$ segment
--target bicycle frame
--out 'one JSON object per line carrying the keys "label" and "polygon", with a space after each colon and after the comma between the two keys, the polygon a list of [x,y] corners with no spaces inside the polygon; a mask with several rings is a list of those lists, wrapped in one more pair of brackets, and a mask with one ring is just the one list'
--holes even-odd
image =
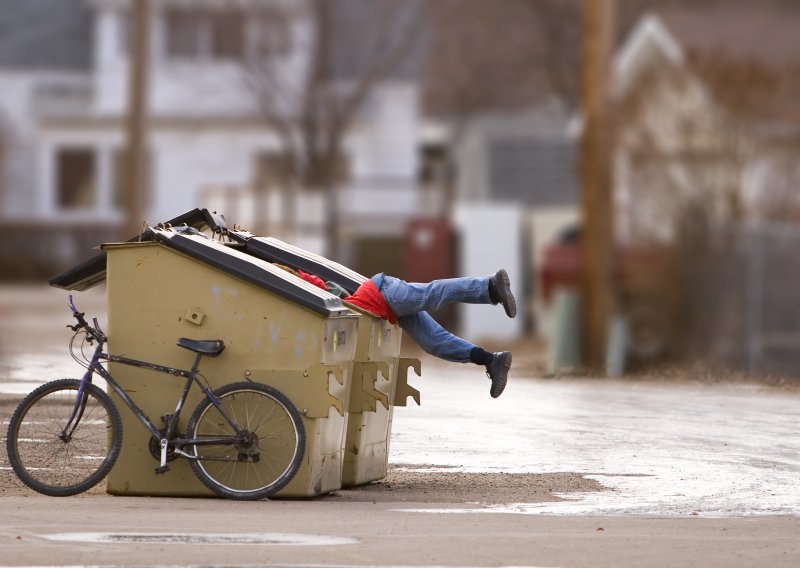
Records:
{"label": "bicycle frame", "polygon": [[[240,430],[222,409],[217,398],[210,389],[200,381],[197,373],[202,355],[198,353],[191,370],[183,370],[126,357],[108,354],[102,350],[107,338],[95,327],[97,346],[86,372],[81,380],[72,414],[62,430],[61,438],[70,437],[81,418],[85,405],[84,392],[86,383],[91,383],[92,375],[96,373],[101,376],[120,398],[155,437],[161,441],[163,455],[166,450],[166,445],[174,433],[176,425],[192,384],[196,383],[205,395],[210,399],[221,415],[238,434]],[[165,433],[161,432],[147,415],[135,402],[101,363],[112,362],[162,373],[187,379],[173,415],[168,415]],[[205,437],[201,439],[189,438],[178,438],[171,440],[175,447],[175,452],[190,459],[199,459],[179,449],[184,445],[219,445],[230,444],[237,440],[235,436],[225,436],[221,437]]]}

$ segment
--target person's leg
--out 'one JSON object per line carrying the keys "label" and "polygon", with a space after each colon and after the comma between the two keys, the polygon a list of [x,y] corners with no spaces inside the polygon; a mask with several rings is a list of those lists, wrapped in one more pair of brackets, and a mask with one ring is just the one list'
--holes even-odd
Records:
{"label": "person's leg", "polygon": [[428,353],[448,361],[464,363],[470,362],[485,366],[487,374],[491,381],[490,395],[494,398],[500,397],[505,387],[512,359],[511,353],[507,351],[503,352],[491,353],[447,331],[426,312],[420,312],[398,318],[398,322],[402,329],[407,333]]}
{"label": "person's leg", "polygon": [[477,346],[447,331],[426,312],[420,312],[397,318],[402,329],[412,337],[427,353],[448,361],[464,363],[470,362],[470,355]]}
{"label": "person's leg", "polygon": [[373,276],[373,281],[395,314],[400,317],[420,312],[434,311],[447,304],[457,302],[479,304],[488,304],[492,303],[489,292],[489,277],[469,277],[437,280],[427,283],[409,283],[403,280],[383,274]]}
{"label": "person's leg", "polygon": [[516,302],[510,287],[509,277],[506,271],[502,269],[489,277],[466,277],[436,280],[428,283],[411,283],[382,273],[371,277],[374,283],[395,314],[399,317],[423,311],[435,311],[445,305],[457,302],[479,304],[502,304],[508,316],[512,318],[516,316]]}

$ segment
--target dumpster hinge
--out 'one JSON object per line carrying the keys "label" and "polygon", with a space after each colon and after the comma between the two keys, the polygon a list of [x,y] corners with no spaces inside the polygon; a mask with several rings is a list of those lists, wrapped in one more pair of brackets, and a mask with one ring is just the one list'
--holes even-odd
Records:
{"label": "dumpster hinge", "polygon": [[411,358],[398,358],[398,364],[396,386],[394,402],[394,406],[406,406],[408,397],[412,397],[419,406],[421,402],[420,397],[420,391],[408,385],[408,369],[413,368],[416,374],[421,377],[421,363],[419,359]]}
{"label": "dumpster hinge", "polygon": [[353,362],[353,380],[352,391],[349,408],[349,412],[377,411],[377,400],[385,409],[389,410],[389,399],[388,395],[376,389],[375,385],[378,378],[378,371],[382,374],[386,380],[390,380],[390,366],[384,362]]}

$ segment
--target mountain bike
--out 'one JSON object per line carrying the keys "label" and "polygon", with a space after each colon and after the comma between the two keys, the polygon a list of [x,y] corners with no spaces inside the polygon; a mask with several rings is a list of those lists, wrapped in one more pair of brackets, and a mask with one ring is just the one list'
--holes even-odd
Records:
{"label": "mountain bike", "polygon": [[[99,375],[151,433],[151,451],[160,463],[154,473],[163,474],[169,471],[169,461],[178,458],[188,459],[195,474],[204,485],[217,495],[231,499],[254,500],[271,496],[285,486],[299,469],[305,451],[306,439],[301,415],[289,399],[274,387],[254,382],[235,382],[211,391],[198,371],[202,357],[218,357],[226,349],[223,340],[177,339],[177,345],[196,354],[191,370],[184,370],[103,352],[108,339],[94,317],[91,326],[69,297],[69,305],[77,324],[67,326],[75,332],[69,345],[71,357],[87,368],[81,380],[63,379],[46,383],[33,391],[21,401],[9,422],[7,448],[10,464],[20,480],[33,490],[49,496],[70,496],[86,491],[103,480],[113,467],[122,446],[122,423],[119,410],[109,395],[91,380]],[[161,416],[164,427],[159,429],[103,365],[109,362],[153,371],[187,379],[173,412]],[[206,394],[189,419],[185,435],[178,431],[178,423],[184,404],[194,383]],[[83,354],[86,343],[96,346],[90,358]],[[82,337],[80,349],[76,348],[77,337]]]}

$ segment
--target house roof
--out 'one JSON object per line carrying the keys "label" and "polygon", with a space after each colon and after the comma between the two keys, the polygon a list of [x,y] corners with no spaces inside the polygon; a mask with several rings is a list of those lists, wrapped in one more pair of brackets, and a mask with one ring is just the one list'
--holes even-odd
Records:
{"label": "house roof", "polygon": [[0,0],[0,68],[35,70],[89,70],[92,62],[92,11],[86,0]]}

